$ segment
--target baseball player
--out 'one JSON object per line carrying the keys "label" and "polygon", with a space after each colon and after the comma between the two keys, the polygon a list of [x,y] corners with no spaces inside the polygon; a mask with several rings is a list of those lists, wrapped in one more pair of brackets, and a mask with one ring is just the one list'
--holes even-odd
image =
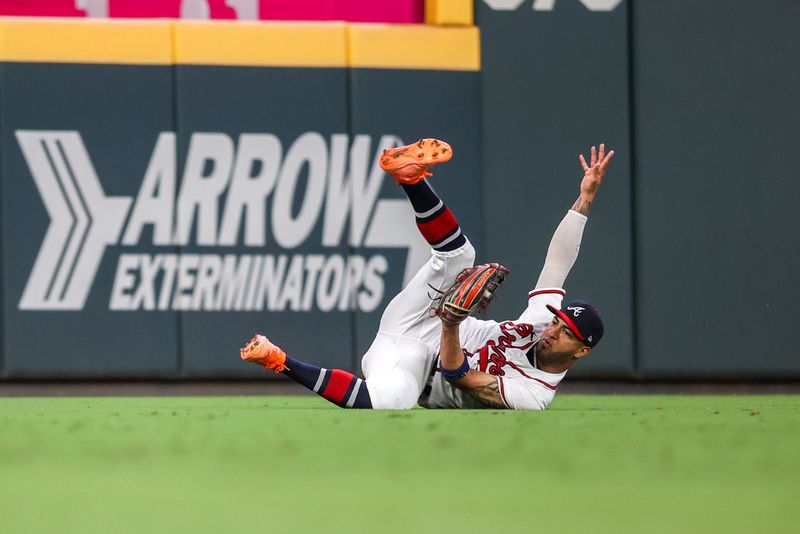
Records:
{"label": "baseball player", "polygon": [[427,184],[430,166],[450,160],[453,148],[437,139],[422,139],[418,143],[385,151],[379,164],[404,189],[414,210],[418,228],[433,250],[430,259],[385,309],[375,339],[362,359],[363,380],[343,370],[321,368],[290,357],[263,335],[256,335],[240,352],[241,358],[284,374],[333,403],[346,408],[409,409],[418,404],[430,408],[465,408],[546,409],[569,368],[592,351],[603,335],[603,323],[596,309],[584,301],[573,301],[562,307],[564,281],[576,260],[587,216],[614,152],[592,146],[589,164],[581,154],[579,158],[584,171],[578,198],[558,226],[550,242],[545,263],[533,290],[528,295],[528,306],[516,320],[500,322],[476,319],[470,315],[487,305],[509,271],[501,265],[489,264],[473,267],[475,252],[450,210]]}

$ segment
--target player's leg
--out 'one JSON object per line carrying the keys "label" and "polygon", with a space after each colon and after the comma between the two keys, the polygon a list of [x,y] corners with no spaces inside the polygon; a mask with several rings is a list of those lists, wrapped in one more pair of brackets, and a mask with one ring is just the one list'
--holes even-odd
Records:
{"label": "player's leg", "polygon": [[435,306],[434,298],[452,285],[459,273],[473,265],[476,253],[468,240],[462,247],[448,253],[433,252],[432,257],[426,262],[409,282],[390,302],[385,309],[380,320],[379,333],[402,335],[428,345],[438,344],[439,336],[438,318],[432,313]]}
{"label": "player's leg", "polygon": [[430,245],[433,250],[444,252],[455,250],[464,245],[466,238],[453,214],[431,187],[427,180],[423,180],[414,184],[400,184],[406,194],[415,212],[415,221],[422,236]]}
{"label": "player's leg", "polygon": [[417,143],[384,151],[380,161],[380,167],[395,180],[404,190],[415,212],[416,223],[422,235],[434,250],[442,252],[456,250],[464,244],[466,239],[452,213],[433,190],[425,178],[433,175],[428,169],[434,165],[444,163],[451,159],[453,152],[451,148],[446,142],[435,139],[421,139]]}
{"label": "player's leg", "polygon": [[415,407],[436,358],[436,343],[438,319],[429,315],[431,305],[430,292],[448,287],[463,268],[471,266],[474,259],[474,248],[467,240],[459,249],[444,252],[434,251],[432,256],[403,290],[394,297],[384,312],[376,339],[361,361],[365,381],[344,370],[323,368],[290,357],[265,337],[257,334],[240,352],[242,359],[253,362],[285,375],[338,406],[345,408],[409,409]]}
{"label": "player's leg", "polygon": [[365,383],[374,409],[411,409],[416,405],[423,389],[427,375],[435,359],[436,353],[428,346],[406,337],[382,333],[378,333],[372,344],[362,359],[362,368],[366,379]]}
{"label": "player's leg", "polygon": [[262,335],[256,335],[245,347],[240,350],[240,354],[243,360],[253,362],[285,375],[331,402],[343,408],[373,408],[368,390],[363,380],[343,370],[322,368],[287,356],[282,350]]}
{"label": "player's leg", "polygon": [[[379,331],[409,336],[424,342],[432,341],[421,326],[430,319],[431,294],[448,287],[462,269],[472,266],[475,253],[452,212],[424,179],[432,174],[428,171],[430,166],[448,161],[453,153],[451,147],[445,142],[433,139],[422,139],[418,143],[385,151],[381,158],[380,165],[403,189],[414,211],[416,224],[422,236],[432,247],[432,256],[403,290],[389,303],[382,317]],[[438,321],[432,320],[435,332],[433,340],[438,339]]]}
{"label": "player's leg", "polygon": [[449,161],[452,151],[446,143],[430,139],[425,139],[413,145],[387,151],[382,157],[381,165],[402,187],[414,209],[416,222],[420,232],[432,248],[432,256],[400,293],[393,298],[382,315],[378,333],[372,345],[362,359],[362,367],[374,408],[412,408],[420,396],[436,358],[436,347],[439,339],[438,320],[430,314],[432,294],[447,288],[464,268],[472,266],[475,253],[451,211],[433,190],[425,179],[429,165]]}
{"label": "player's leg", "polygon": [[435,289],[442,291],[450,286],[463,269],[471,266],[474,260],[474,250],[468,240],[461,248],[447,253],[434,252],[431,258],[417,273],[403,290],[393,298],[382,315],[378,332],[371,346],[362,359],[362,368],[373,406],[377,408],[398,409],[413,408],[423,390],[436,359],[439,339],[439,319],[433,315],[431,295]]}

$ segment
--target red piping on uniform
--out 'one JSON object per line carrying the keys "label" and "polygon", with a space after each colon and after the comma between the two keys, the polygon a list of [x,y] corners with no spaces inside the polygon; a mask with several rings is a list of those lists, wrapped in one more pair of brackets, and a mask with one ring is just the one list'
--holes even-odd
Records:
{"label": "red piping on uniform", "polygon": [[502,377],[498,377],[497,376],[500,387],[500,391],[502,399],[507,408],[511,409],[511,408],[505,396],[504,387],[504,385]]}
{"label": "red piping on uniform", "polygon": [[558,386],[553,386],[537,378],[528,375],[512,362],[508,361],[507,364],[516,370],[522,375],[527,378],[531,379],[540,383],[549,389],[554,391],[557,390]]}
{"label": "red piping on uniform", "polygon": [[529,298],[542,294],[559,294],[563,296],[566,294],[563,290],[558,290],[552,289],[550,290],[537,290],[539,291],[534,290],[530,292],[529,293]]}

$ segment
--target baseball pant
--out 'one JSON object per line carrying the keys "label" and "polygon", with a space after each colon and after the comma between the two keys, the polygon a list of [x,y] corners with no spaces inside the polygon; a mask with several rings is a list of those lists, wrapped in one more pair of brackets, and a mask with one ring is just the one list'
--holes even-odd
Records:
{"label": "baseball pant", "polygon": [[464,245],[452,251],[440,252],[432,249],[432,256],[399,294],[395,296],[385,309],[380,322],[379,330],[371,346],[362,358],[362,367],[373,408],[380,409],[410,409],[415,406],[438,356],[441,332],[440,319],[433,314],[431,297],[435,292],[432,288],[443,291],[450,287],[462,269],[473,266],[475,251],[468,239]]}

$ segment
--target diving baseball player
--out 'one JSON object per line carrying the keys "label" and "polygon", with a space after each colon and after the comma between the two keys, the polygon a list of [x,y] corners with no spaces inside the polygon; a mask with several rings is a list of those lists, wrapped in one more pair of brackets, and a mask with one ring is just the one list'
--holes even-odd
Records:
{"label": "diving baseball player", "polygon": [[447,143],[434,139],[422,139],[418,143],[385,151],[380,162],[382,169],[394,178],[405,191],[414,210],[418,228],[432,248],[432,256],[409,283],[385,308],[374,342],[362,358],[363,380],[343,370],[319,368],[288,356],[267,338],[257,334],[240,352],[241,358],[284,374],[332,402],[346,408],[409,409],[418,404],[430,408],[471,408],[483,407],[544,410],[550,404],[567,370],[596,346],[603,334],[603,324],[595,307],[583,301],[574,301],[562,306],[564,281],[576,261],[587,217],[614,152],[592,146],[589,164],[580,154],[583,171],[579,197],[558,226],[550,242],[543,268],[533,290],[529,293],[527,308],[513,321],[478,320],[470,315],[487,305],[509,271],[499,263],[473,267],[475,252],[452,213],[426,182],[430,166],[450,160],[453,151]]}

